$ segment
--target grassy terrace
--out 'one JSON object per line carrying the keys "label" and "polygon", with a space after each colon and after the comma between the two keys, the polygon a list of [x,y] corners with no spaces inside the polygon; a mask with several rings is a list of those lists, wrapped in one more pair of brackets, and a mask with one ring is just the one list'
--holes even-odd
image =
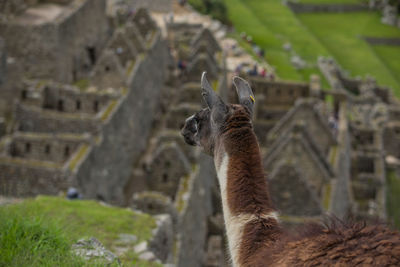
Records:
{"label": "grassy terrace", "polygon": [[[392,87],[397,95],[400,96],[400,66],[392,61],[400,58],[399,52],[393,53],[396,48],[382,46],[375,48],[364,41],[360,36],[389,37],[396,37],[400,38],[400,29],[386,25],[380,24],[380,17],[379,13],[363,12],[355,13],[331,14],[306,14],[298,15],[304,26],[309,28],[334,57],[345,69],[350,71],[352,76],[359,75],[363,76],[367,74],[373,75],[381,85],[387,85]],[[330,29],[328,33],[326,29]],[[396,51],[400,51],[398,47]]]}
{"label": "grassy terrace", "polygon": [[[112,251],[114,246],[122,246],[118,242],[118,236],[122,233],[137,235],[138,243],[151,237],[151,231],[156,225],[154,219],[148,215],[135,213],[127,209],[112,207],[107,207],[93,201],[70,201],[55,197],[39,197],[33,200],[27,200],[19,204],[4,207],[0,207],[0,266],[101,266],[105,265],[98,263],[87,263],[70,252],[71,245],[79,239],[85,237],[95,237],[103,243],[106,248]],[[141,266],[145,267],[158,265],[140,261],[130,248],[120,259],[124,266]]]}
{"label": "grassy terrace", "polygon": [[229,18],[233,23],[238,33],[245,32],[253,37],[253,40],[266,51],[266,59],[270,64],[276,68],[278,76],[283,79],[308,81],[310,73],[319,72],[315,66],[299,71],[294,68],[290,63],[290,54],[282,49],[283,44],[290,41],[295,51],[303,56],[309,62],[315,63],[318,55],[329,55],[328,51],[322,46],[319,42],[299,21],[287,7],[282,5],[281,1],[261,0],[224,0],[228,8]]}
{"label": "grassy terrace", "polygon": [[[266,51],[266,60],[276,68],[278,76],[283,79],[308,81],[310,73],[319,73],[316,64],[317,56],[333,56],[352,76],[359,75],[364,76],[371,73],[381,85],[391,86],[399,97],[400,95],[400,70],[399,61],[400,53],[393,53],[400,49],[385,46],[373,47],[366,43],[360,36],[383,37],[400,37],[400,29],[381,24],[379,13],[365,12],[338,14],[331,13],[317,14],[305,14],[297,15],[293,13],[279,0],[223,0],[227,6],[229,18],[235,27],[238,35],[242,31],[252,36],[254,41]],[[282,46],[285,42],[290,42],[294,51],[307,61],[308,67],[302,70],[296,70],[290,63],[290,53],[285,51]],[[303,0],[300,2],[317,3],[348,3],[363,2],[356,0]]]}
{"label": "grassy terrace", "polygon": [[367,1],[365,0],[300,0],[297,2],[308,4],[352,4],[367,3]]}

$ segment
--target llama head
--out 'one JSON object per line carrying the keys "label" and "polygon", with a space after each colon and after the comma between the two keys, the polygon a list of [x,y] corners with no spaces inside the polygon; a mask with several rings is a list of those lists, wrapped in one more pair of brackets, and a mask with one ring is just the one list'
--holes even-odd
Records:
{"label": "llama head", "polygon": [[240,77],[234,77],[233,80],[238,96],[239,104],[226,104],[215,92],[206,78],[206,73],[204,72],[201,79],[201,92],[204,100],[207,105],[207,108],[200,110],[188,118],[186,120],[181,132],[186,143],[190,145],[202,147],[205,153],[212,155],[214,154],[214,148],[219,139],[222,134],[231,128],[238,128],[244,125],[248,125],[251,123],[251,119],[254,103],[254,95],[248,83]]}

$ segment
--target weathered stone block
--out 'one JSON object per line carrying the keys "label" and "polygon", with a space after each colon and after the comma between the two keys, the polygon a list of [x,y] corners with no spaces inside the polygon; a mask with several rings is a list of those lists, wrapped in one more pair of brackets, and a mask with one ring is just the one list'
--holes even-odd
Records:
{"label": "weathered stone block", "polygon": [[147,168],[148,170],[148,175],[147,177],[150,189],[165,193],[168,197],[174,198],[177,191],[180,179],[184,176],[189,174],[191,170],[189,162],[179,147],[176,143],[164,143],[155,151],[153,155]]}
{"label": "weathered stone block", "polygon": [[318,197],[316,193],[308,183],[303,174],[294,166],[289,164],[285,164],[276,167],[271,173],[269,177],[269,183],[270,191],[274,205],[276,205],[278,209],[286,215],[303,216],[317,216],[322,214],[321,200]]}

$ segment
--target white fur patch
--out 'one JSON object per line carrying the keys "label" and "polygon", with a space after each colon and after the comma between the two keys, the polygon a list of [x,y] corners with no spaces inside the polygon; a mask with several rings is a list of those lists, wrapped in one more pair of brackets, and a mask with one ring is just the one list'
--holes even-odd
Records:
{"label": "white fur patch", "polygon": [[229,163],[229,157],[225,154],[222,158],[222,162],[221,162],[217,171],[218,180],[220,185],[222,202],[224,218],[226,229],[229,249],[233,267],[240,267],[239,260],[239,251],[242,239],[242,234],[244,226],[248,223],[252,221],[260,218],[267,219],[274,219],[278,222],[278,216],[277,212],[272,212],[268,214],[261,215],[249,214],[241,214],[236,216],[232,216],[227,201],[227,175]]}

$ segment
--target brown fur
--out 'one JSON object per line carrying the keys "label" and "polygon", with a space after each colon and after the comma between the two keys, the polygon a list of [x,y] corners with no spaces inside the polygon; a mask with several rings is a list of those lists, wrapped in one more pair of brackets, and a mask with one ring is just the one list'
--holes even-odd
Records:
{"label": "brown fur", "polygon": [[267,185],[261,161],[260,152],[255,134],[254,134],[250,120],[249,114],[245,111],[243,107],[234,105],[234,112],[231,116],[227,118],[221,138],[226,152],[229,156],[230,160],[230,164],[228,170],[228,175],[231,179],[228,180],[227,190],[228,194],[228,204],[233,215],[244,213],[253,214],[266,214],[272,211],[269,194],[268,195]]}
{"label": "brown fur", "polygon": [[264,175],[258,143],[252,127],[250,110],[241,105],[228,105],[223,123],[211,123],[210,109],[206,109],[196,114],[195,119],[187,120],[182,132],[187,143],[200,145],[208,153],[215,156],[217,168],[221,162],[223,153],[227,153],[229,160],[227,179],[227,204],[232,216],[245,214],[255,216],[243,226],[238,258],[240,266],[258,267],[267,266],[400,266],[400,234],[380,224],[369,226],[354,223],[346,224],[334,219],[328,227],[316,224],[308,225],[294,236],[288,234],[283,231],[278,221],[271,217],[264,217],[271,214],[274,210],[271,203],[266,180]]}
{"label": "brown fur", "polygon": [[400,266],[400,240],[398,232],[392,231],[382,225],[376,225],[368,226],[360,224],[351,224],[347,225],[334,223],[331,227],[325,227],[313,225],[313,231],[300,236],[283,236],[280,240],[276,242],[272,248],[263,250],[256,254],[243,266],[354,266],[360,264],[360,266]]}

